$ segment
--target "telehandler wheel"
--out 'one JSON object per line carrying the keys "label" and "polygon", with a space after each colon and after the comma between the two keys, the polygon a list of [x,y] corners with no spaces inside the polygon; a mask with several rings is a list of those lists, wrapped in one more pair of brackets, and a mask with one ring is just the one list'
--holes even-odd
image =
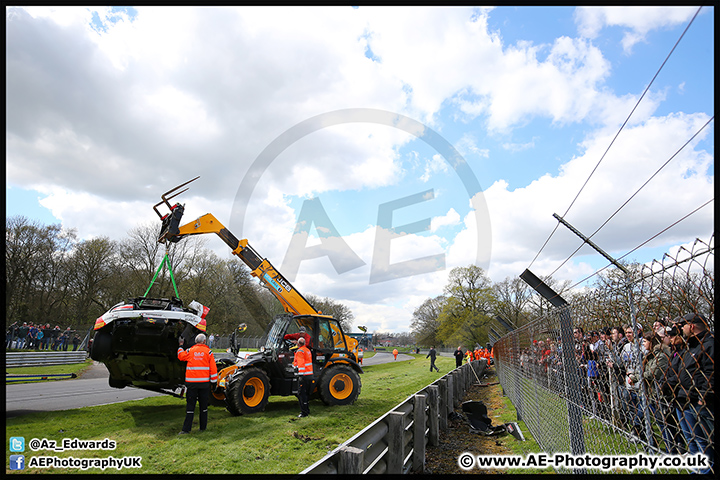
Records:
{"label": "telehandler wheel", "polygon": [[[237,370],[237,365],[232,364],[232,361],[224,359],[216,363],[218,370],[218,385],[216,389],[211,391],[210,401],[210,405],[219,406],[227,406],[226,397],[227,378]],[[237,416],[239,413],[235,413]]]}
{"label": "telehandler wheel", "polygon": [[319,391],[321,400],[327,405],[348,405],[354,403],[360,394],[361,386],[360,378],[357,372],[347,365],[338,365],[330,367],[322,374]]}
{"label": "telehandler wheel", "polygon": [[236,414],[233,410],[237,411],[238,413],[249,414],[263,411],[267,405],[270,392],[270,385],[268,377],[261,369],[255,368],[248,368],[250,369],[240,371],[228,378],[228,383],[226,389],[226,393],[228,405],[228,409],[231,413]]}

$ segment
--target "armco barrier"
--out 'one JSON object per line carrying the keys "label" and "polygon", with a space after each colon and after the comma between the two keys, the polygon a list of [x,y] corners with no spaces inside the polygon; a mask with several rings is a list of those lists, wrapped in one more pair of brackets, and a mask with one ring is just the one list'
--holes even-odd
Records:
{"label": "armco barrier", "polygon": [[35,366],[60,365],[66,364],[81,363],[87,359],[87,351],[63,351],[35,352],[31,351],[27,352],[6,352],[6,367]]}
{"label": "armco barrier", "polygon": [[486,367],[485,359],[464,364],[408,398],[301,473],[306,474],[366,474],[386,473],[397,474],[423,471],[425,462],[425,445],[439,445],[439,433],[448,429],[447,417],[460,403],[465,391],[481,377]]}

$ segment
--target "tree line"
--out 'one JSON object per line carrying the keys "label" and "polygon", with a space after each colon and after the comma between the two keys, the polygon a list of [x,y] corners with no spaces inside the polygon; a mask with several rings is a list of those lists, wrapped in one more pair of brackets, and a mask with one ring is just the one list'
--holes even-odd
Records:
{"label": "tree line", "polygon": [[[467,267],[456,267],[449,272],[448,279],[442,295],[425,300],[414,312],[411,328],[418,344],[422,346],[440,345],[451,347],[462,345],[466,347],[483,346],[490,342],[491,328],[497,333],[503,334],[508,330],[495,319],[499,317],[512,327],[520,327],[550,308],[550,304],[523,281],[519,277],[506,279],[497,283],[493,283],[482,268],[474,264]],[[544,281],[563,297],[569,286],[569,281],[561,283],[545,277]]]}
{"label": "tree line", "polygon": [[[414,311],[411,329],[418,345],[455,347],[461,345],[468,347],[490,343],[491,327],[502,336],[508,331],[497,318],[517,329],[544,315],[552,308],[551,304],[519,277],[509,278],[494,284],[482,268],[472,265],[451,269],[443,294],[426,300]],[[669,320],[679,315],[694,311],[712,317],[714,301],[714,275],[710,269],[676,268],[674,274],[649,279],[643,273],[643,264],[625,263],[628,275],[617,269],[600,272],[589,286],[579,290],[572,289],[569,281],[560,282],[548,276],[540,279],[576,308],[573,313],[578,317],[611,319],[617,325],[628,323],[634,314],[639,323],[650,325],[657,319]]]}
{"label": "tree line", "polygon": [[[168,268],[158,269],[167,253],[179,297],[187,304],[193,299],[210,308],[208,332],[224,335],[231,333],[241,322],[247,325],[247,336],[261,336],[275,315],[283,312],[282,305],[250,273],[249,268],[238,258],[223,259],[205,247],[206,237],[194,236],[166,246],[156,241],[161,229],[159,224],[139,225],[130,231],[125,239],[118,240],[102,237],[85,240],[78,239],[76,231],[65,229],[59,224],[46,225],[22,216],[6,217],[6,326],[18,322],[49,323],[79,331],[91,328],[96,319],[120,301],[145,295],[158,298],[175,297],[175,289]],[[315,308],[338,319],[348,332],[355,317],[348,307],[331,299],[305,295]],[[148,291],[156,271],[157,277]]]}
{"label": "tree line", "polygon": [[[138,225],[119,242],[103,237],[79,241],[75,231],[62,228],[60,224],[45,225],[20,216],[6,218],[6,326],[16,322],[50,323],[80,331],[91,327],[97,318],[118,302],[144,295],[166,252],[166,246],[157,242],[160,224]],[[493,283],[482,268],[471,265],[452,269],[442,295],[425,300],[413,313],[411,331],[398,334],[405,343],[427,347],[432,345],[449,347],[483,345],[489,342],[492,327],[499,334],[507,333],[496,317],[518,328],[547,313],[552,306],[517,276]],[[205,247],[207,236],[191,236],[169,246],[167,253],[180,297],[187,303],[196,300],[210,308],[209,333],[228,335],[239,324],[246,323],[248,336],[261,336],[274,316],[283,312],[282,306],[238,258],[222,259]],[[685,311],[709,312],[714,302],[714,278],[711,271],[694,272],[690,267],[680,275],[664,276],[656,282],[640,281],[643,264],[627,264],[629,277],[618,270],[609,270],[596,276],[593,285],[583,290],[571,290],[569,281],[559,282],[550,277],[540,278],[566,300],[583,306],[578,315],[606,317],[610,311],[620,324],[631,317],[629,295],[633,295],[640,315],[673,318]],[[305,294],[305,298],[319,310],[338,319],[346,332],[351,331],[354,315],[348,307],[334,300]],[[176,295],[168,270],[163,268],[147,294],[151,297],[168,298]]]}

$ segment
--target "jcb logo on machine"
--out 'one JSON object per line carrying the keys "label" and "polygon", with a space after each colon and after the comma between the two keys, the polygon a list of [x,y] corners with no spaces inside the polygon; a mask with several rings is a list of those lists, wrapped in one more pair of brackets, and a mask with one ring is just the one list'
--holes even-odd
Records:
{"label": "jcb logo on machine", "polygon": [[264,272],[263,278],[279,292],[282,292],[283,290],[288,292],[292,290],[291,286],[284,278],[279,275],[274,278],[270,277],[270,275]]}

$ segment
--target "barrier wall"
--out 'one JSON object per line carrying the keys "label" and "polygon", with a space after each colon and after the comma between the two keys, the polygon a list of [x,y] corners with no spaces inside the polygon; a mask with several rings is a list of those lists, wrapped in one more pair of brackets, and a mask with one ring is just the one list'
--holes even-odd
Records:
{"label": "barrier wall", "polygon": [[439,445],[439,433],[448,429],[448,415],[460,404],[465,391],[482,377],[487,362],[483,359],[464,364],[413,395],[372,423],[317,462],[300,473],[305,474],[375,474],[380,473],[401,474],[413,472],[422,472],[425,461],[425,450],[427,445]]}

